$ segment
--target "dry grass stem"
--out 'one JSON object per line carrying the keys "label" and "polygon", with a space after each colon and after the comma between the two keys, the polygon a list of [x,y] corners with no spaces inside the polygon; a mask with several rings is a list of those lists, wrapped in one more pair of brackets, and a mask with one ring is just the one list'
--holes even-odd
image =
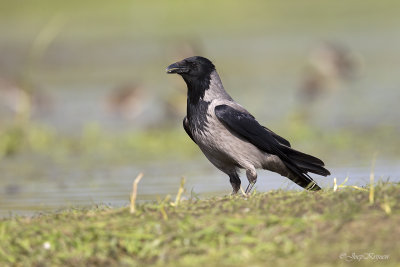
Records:
{"label": "dry grass stem", "polygon": [[185,179],[183,176],[180,183],[180,187],[179,189],[174,203],[171,203],[172,206],[178,206],[179,203],[181,199],[181,197],[184,191]]}
{"label": "dry grass stem", "polygon": [[143,173],[140,173],[136,178],[133,183],[133,187],[131,196],[130,201],[130,212],[131,214],[135,213],[135,205],[137,194],[137,188],[138,184],[142,178],[143,177]]}

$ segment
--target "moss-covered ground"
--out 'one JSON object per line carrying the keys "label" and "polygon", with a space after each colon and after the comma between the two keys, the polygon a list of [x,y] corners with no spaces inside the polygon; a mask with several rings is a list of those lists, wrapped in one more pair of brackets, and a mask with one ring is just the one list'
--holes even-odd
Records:
{"label": "moss-covered ground", "polygon": [[0,266],[7,266],[169,266],[311,266],[315,265],[332,266],[349,264],[398,266],[400,260],[398,236],[400,236],[400,184],[380,183],[375,186],[372,194],[370,189],[339,188],[336,192],[329,188],[313,193],[305,191],[272,191],[264,193],[253,193],[250,197],[236,196],[227,196],[203,200],[192,198],[182,201],[177,205],[172,205],[169,199],[139,204],[135,213],[131,214],[128,207],[116,208],[101,206],[86,208],[73,208],[54,213],[38,215],[33,217],[17,217],[0,220]]}

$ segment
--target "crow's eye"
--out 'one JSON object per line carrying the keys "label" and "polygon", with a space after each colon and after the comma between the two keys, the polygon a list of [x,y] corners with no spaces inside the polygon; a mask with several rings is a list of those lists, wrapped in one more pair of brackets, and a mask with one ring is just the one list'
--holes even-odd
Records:
{"label": "crow's eye", "polygon": [[189,65],[190,69],[193,70],[197,70],[197,64],[193,63],[195,62],[190,62]]}

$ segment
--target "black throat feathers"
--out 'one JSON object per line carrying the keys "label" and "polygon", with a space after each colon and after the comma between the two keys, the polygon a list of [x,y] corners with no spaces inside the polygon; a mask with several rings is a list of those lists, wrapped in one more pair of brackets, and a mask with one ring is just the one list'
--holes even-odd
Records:
{"label": "black throat feathers", "polygon": [[211,73],[201,77],[189,77],[191,78],[185,77],[184,78],[188,88],[187,101],[187,116],[191,129],[195,129],[201,131],[203,131],[208,121],[207,118],[207,113],[210,102],[203,100],[205,95],[206,91],[209,90],[211,78]]}
{"label": "black throat feathers", "polygon": [[188,100],[191,104],[195,105],[200,101],[198,100],[203,99],[205,94],[206,90],[209,90],[211,78],[211,73],[206,75],[198,77],[187,77],[183,76],[183,78],[187,85],[188,91],[188,95],[187,93]]}

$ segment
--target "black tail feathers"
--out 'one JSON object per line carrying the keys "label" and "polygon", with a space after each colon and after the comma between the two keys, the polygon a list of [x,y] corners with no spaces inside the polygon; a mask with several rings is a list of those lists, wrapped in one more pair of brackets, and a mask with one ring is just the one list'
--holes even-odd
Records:
{"label": "black tail feathers", "polygon": [[284,153],[287,160],[284,160],[284,162],[287,167],[296,177],[288,177],[293,181],[300,186],[308,190],[316,191],[321,189],[315,182],[308,174],[308,172],[324,176],[330,175],[330,173],[324,166],[324,162],[316,157],[312,156],[282,145],[279,149]]}
{"label": "black tail feathers", "polygon": [[292,160],[292,161],[295,165],[306,173],[306,172],[310,172],[316,174],[324,176],[326,176],[330,175],[330,172],[325,168],[324,167],[325,165],[323,161],[315,157],[301,152],[293,149],[289,147],[281,146],[282,151],[286,154],[288,158]]}

